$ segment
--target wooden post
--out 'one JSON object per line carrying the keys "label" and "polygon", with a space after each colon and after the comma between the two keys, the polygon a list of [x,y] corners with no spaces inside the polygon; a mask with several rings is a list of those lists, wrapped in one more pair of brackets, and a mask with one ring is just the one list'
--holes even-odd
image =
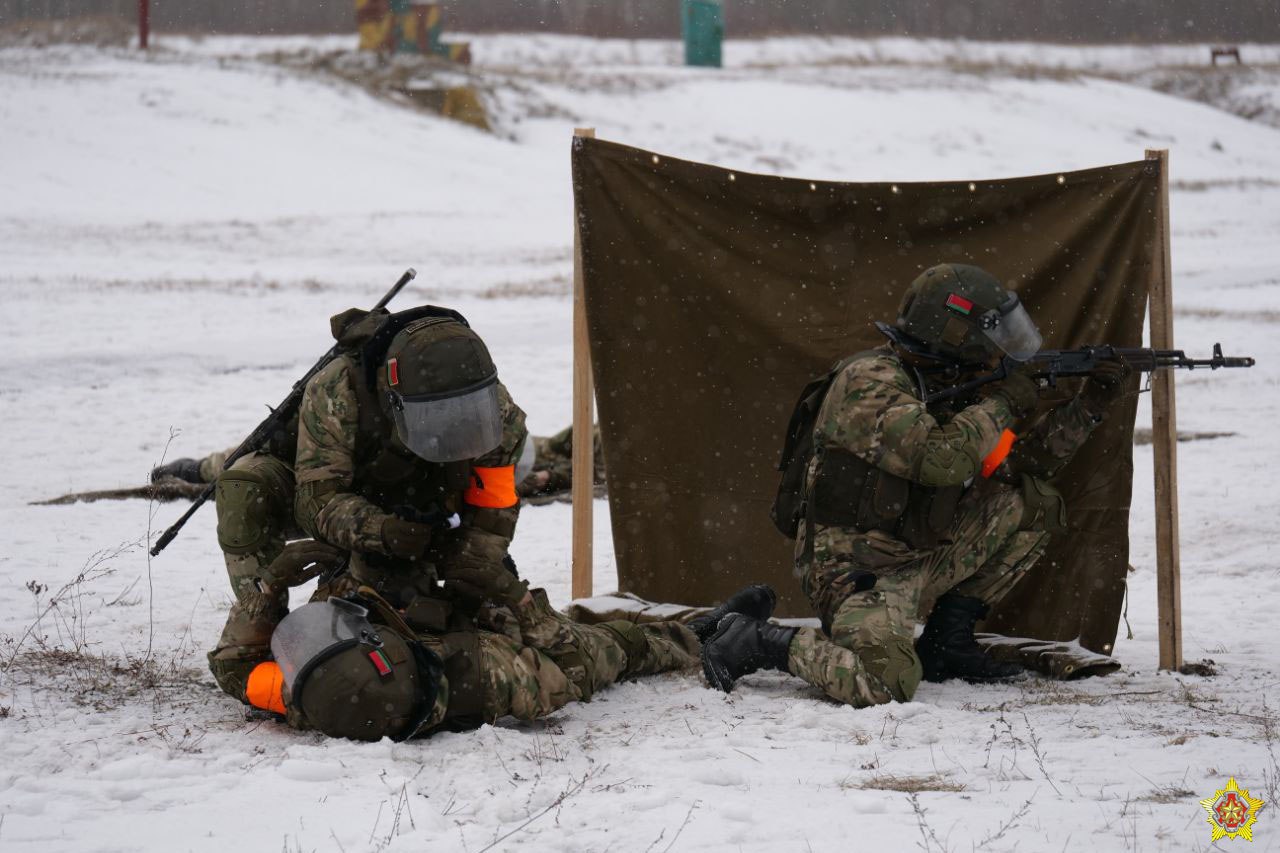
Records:
{"label": "wooden post", "polygon": [[149,0],[138,0],[138,20],[140,49],[145,50],[148,48],[149,36]]}
{"label": "wooden post", "polygon": [[[580,234],[576,202],[574,212],[573,377],[572,472],[572,545],[571,596],[575,599],[589,597],[593,594],[593,519],[594,477],[593,414],[594,392],[586,314]],[[595,138],[594,128],[578,128],[573,132],[576,137]]]}
{"label": "wooden post", "polygon": [[[1151,377],[1151,395],[1153,433],[1159,651],[1159,669],[1178,670],[1183,664],[1180,585],[1180,553],[1178,515],[1175,387],[1173,370],[1155,371]],[[1169,193],[1169,155],[1167,150],[1146,150],[1145,156],[1159,165],[1159,239],[1153,260],[1149,302],[1150,334],[1151,347],[1158,349],[1173,349],[1173,319]]]}

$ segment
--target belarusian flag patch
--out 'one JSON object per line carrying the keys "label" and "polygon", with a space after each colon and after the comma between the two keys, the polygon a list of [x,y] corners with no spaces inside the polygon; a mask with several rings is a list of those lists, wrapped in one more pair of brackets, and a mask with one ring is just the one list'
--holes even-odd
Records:
{"label": "belarusian flag patch", "polygon": [[384,677],[391,674],[393,670],[391,664],[381,649],[368,652],[368,658],[372,661],[380,676]]}
{"label": "belarusian flag patch", "polygon": [[387,364],[387,379],[389,386],[393,387],[397,386],[399,382],[398,365],[398,359],[392,357]]}
{"label": "belarusian flag patch", "polygon": [[970,315],[974,306],[973,302],[955,293],[949,294],[945,303],[946,307],[956,312],[965,316]]}

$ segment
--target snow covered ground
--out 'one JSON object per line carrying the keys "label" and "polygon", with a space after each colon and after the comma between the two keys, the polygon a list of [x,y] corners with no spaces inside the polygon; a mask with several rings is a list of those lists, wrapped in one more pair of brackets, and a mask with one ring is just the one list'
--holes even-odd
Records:
{"label": "snow covered ground", "polygon": [[[1116,73],[1199,61],[1192,50],[1081,49],[882,40],[730,42],[725,73],[675,68],[673,45],[506,35],[475,40],[501,136],[487,135],[273,63],[273,50],[337,50],[338,40],[162,39],[153,58],[94,48],[0,49],[0,282],[6,326],[0,376],[0,850],[589,850],[1209,850],[1202,800],[1232,777],[1268,802],[1255,829],[1255,849],[1280,850],[1275,800],[1279,572],[1272,426],[1280,420],[1280,285],[1274,236],[1280,231],[1280,130],[1113,78]],[[1215,342],[1260,360],[1251,372],[1179,377],[1179,427],[1235,436],[1180,445],[1185,655],[1216,660],[1216,678],[1156,673],[1151,449],[1137,446],[1130,605],[1115,651],[1126,669],[1094,682],[923,685],[913,703],[858,711],[834,705],[792,678],[752,676],[729,698],[707,690],[693,673],[624,684],[534,726],[509,723],[402,745],[334,742],[246,719],[203,670],[229,598],[208,509],[161,558],[147,562],[143,542],[181,509],[130,502],[36,508],[27,502],[70,491],[138,483],[155,461],[232,444],[327,346],[327,316],[374,300],[408,264],[420,270],[412,298],[449,303],[470,316],[538,433],[567,424],[570,410],[570,208],[567,143],[573,125],[595,125],[600,136],[740,169],[832,179],[924,180],[1051,172],[1140,158],[1144,146],[1172,149],[1177,337],[1198,355]],[[567,601],[569,508],[559,505],[527,509],[513,550],[524,574]],[[597,502],[597,591],[616,585],[604,502]]]}

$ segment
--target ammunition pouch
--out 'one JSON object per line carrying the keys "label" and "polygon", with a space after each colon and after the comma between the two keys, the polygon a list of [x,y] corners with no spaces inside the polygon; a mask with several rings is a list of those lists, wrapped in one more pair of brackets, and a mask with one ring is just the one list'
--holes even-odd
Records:
{"label": "ammunition pouch", "polygon": [[369,587],[397,607],[404,608],[425,594],[429,596],[440,595],[435,564],[426,559],[411,562],[380,554],[356,552],[352,554],[346,571],[337,578],[350,577],[356,584]]}
{"label": "ammunition pouch", "polygon": [[855,527],[859,529],[893,529],[906,510],[911,484],[907,480],[888,474],[851,453],[842,450],[826,448],[820,450],[816,474],[808,500],[809,514],[815,523],[830,526]]}
{"label": "ammunition pouch", "polygon": [[1024,474],[1022,474],[1022,495],[1024,502],[1024,512],[1019,525],[1020,530],[1041,529],[1051,534],[1059,534],[1067,532],[1067,518],[1064,498],[1056,489],[1043,480]]}
{"label": "ammunition pouch", "polygon": [[441,634],[449,630],[453,607],[449,601],[424,595],[418,595],[406,607],[403,614],[406,623],[417,633]]}
{"label": "ammunition pouch", "polygon": [[922,550],[933,548],[945,541],[964,492],[964,486],[953,486],[933,488],[913,484],[907,510],[897,530],[898,537],[914,548]]}
{"label": "ammunition pouch", "polygon": [[815,523],[827,526],[852,527],[861,530],[883,530],[904,541],[913,549],[922,550],[933,548],[943,540],[953,521],[964,490],[962,486],[926,487],[888,473],[846,451],[830,448],[820,450],[814,482],[807,501],[807,516]]}

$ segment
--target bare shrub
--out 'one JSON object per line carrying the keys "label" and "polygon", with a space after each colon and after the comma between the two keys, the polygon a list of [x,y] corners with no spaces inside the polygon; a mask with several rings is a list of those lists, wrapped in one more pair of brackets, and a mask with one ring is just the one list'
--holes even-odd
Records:
{"label": "bare shrub", "polygon": [[854,786],[866,790],[886,790],[912,794],[920,792],[960,792],[966,790],[964,783],[951,779],[940,773],[925,775],[912,775],[878,774]]}

